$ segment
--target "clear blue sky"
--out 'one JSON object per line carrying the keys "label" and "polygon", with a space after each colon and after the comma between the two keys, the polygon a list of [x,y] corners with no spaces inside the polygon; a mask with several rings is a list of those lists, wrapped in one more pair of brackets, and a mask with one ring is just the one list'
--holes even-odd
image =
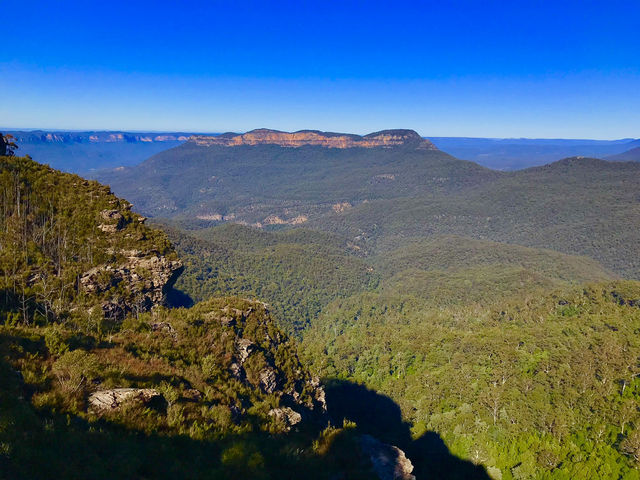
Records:
{"label": "clear blue sky", "polygon": [[363,133],[386,128],[412,128],[426,136],[459,136],[605,138],[640,137],[640,1],[548,0],[393,2],[327,0],[311,2],[193,1],[0,0],[3,16],[0,56],[0,127],[79,129],[174,130],[210,132],[243,131],[259,127],[293,130],[306,128]]}

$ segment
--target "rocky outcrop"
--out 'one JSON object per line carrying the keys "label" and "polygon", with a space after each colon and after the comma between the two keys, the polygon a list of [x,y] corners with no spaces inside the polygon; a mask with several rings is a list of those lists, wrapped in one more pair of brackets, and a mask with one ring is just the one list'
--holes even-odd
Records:
{"label": "rocky outcrop", "polygon": [[386,130],[373,133],[363,136],[348,134],[322,132],[311,130],[304,130],[292,133],[266,129],[258,129],[243,134],[227,133],[217,136],[196,135],[189,137],[189,142],[202,146],[212,146],[216,145],[229,147],[245,145],[261,145],[270,144],[285,147],[318,146],[341,149],[358,147],[362,148],[391,147],[403,145],[412,145],[419,149],[438,150],[429,140],[420,137],[418,133],[412,130]]}
{"label": "rocky outcrop", "polygon": [[269,416],[273,417],[279,422],[283,424],[285,431],[290,431],[292,427],[296,425],[302,421],[302,415],[289,407],[285,407],[281,408],[272,409],[268,412]]}
{"label": "rocky outcrop", "polygon": [[308,217],[305,215],[299,215],[293,218],[289,219],[285,219],[273,214],[266,217],[259,225],[287,225],[285,224],[292,225],[299,225],[304,223],[308,221]]}
{"label": "rocky outcrop", "polygon": [[[306,373],[295,352],[291,350],[296,366],[295,371],[286,373],[274,356],[274,352],[291,347],[287,338],[283,336],[276,330],[265,334],[263,339],[254,337],[250,339],[243,336],[246,323],[254,315],[261,317],[268,314],[268,309],[266,304],[256,301],[250,301],[248,309],[242,310],[226,306],[217,313],[209,312],[205,317],[207,321],[219,322],[222,327],[226,329],[225,336],[234,335],[233,350],[228,366],[229,372],[237,379],[243,382],[251,383],[253,387],[259,388],[264,393],[277,395],[282,399],[283,405],[289,405],[301,411],[313,411],[321,415],[326,412],[326,406],[325,393],[317,377],[311,377]],[[245,370],[247,363],[253,356],[259,354],[265,359],[266,364],[251,376]]]}
{"label": "rocky outcrop", "polygon": [[[97,228],[102,231],[107,242],[114,246],[105,250],[113,258],[108,262],[94,267],[83,273],[79,279],[79,287],[84,293],[96,296],[101,302],[101,307],[105,318],[120,319],[131,311],[141,312],[150,310],[153,306],[165,304],[168,292],[182,270],[182,265],[180,261],[161,254],[152,248],[147,250],[115,248],[124,239],[131,238],[134,234],[140,236],[140,225],[144,224],[146,218],[131,212],[132,205],[125,201],[117,202],[114,198],[110,203],[120,207],[100,211],[97,215]],[[121,284],[127,287],[115,289]],[[144,238],[145,233],[139,238]]]}
{"label": "rocky outcrop", "polygon": [[352,208],[352,204],[348,202],[340,202],[342,203],[337,203],[332,205],[332,210],[336,213],[342,213],[346,211],[347,210]]}
{"label": "rocky outcrop", "polygon": [[259,376],[260,380],[260,386],[265,393],[273,393],[277,390],[278,386],[277,372],[272,368],[266,368],[260,372]]}
{"label": "rocky outcrop", "polygon": [[124,227],[126,223],[122,214],[117,210],[104,210],[100,213],[102,220],[105,222],[98,225],[98,228],[102,231],[106,233],[114,233],[120,230]]}
{"label": "rocky outcrop", "polygon": [[249,356],[251,352],[255,351],[256,347],[254,342],[248,339],[241,338],[236,340],[236,349],[238,353],[239,357],[240,364],[242,364],[246,361]]}
{"label": "rocky outcrop", "polygon": [[115,388],[117,389],[104,390],[96,392],[90,395],[88,400],[90,408],[94,409],[96,412],[101,413],[108,411],[117,409],[125,403],[136,401],[148,404],[155,400],[162,400],[162,396],[157,390],[153,389],[125,388]]}
{"label": "rocky outcrop", "polygon": [[[122,263],[114,265],[107,264],[97,266],[89,270],[82,275],[79,282],[83,292],[100,295],[107,294],[107,298],[102,302],[102,309],[106,317],[119,318],[133,311],[146,311],[157,305],[163,305],[166,301],[166,295],[182,270],[182,263],[177,260],[171,260],[155,252],[132,251],[120,252],[126,254]],[[128,296],[108,295],[112,288],[116,286],[124,281],[127,286]]]}
{"label": "rocky outcrop", "polygon": [[364,454],[369,457],[374,471],[380,480],[415,480],[415,476],[412,474],[414,467],[403,451],[394,446],[383,443],[369,435],[362,435],[360,439],[360,446]]}

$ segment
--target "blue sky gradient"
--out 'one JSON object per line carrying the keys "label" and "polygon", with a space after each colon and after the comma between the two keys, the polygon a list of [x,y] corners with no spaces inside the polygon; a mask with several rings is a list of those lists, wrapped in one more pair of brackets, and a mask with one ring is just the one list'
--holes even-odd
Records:
{"label": "blue sky gradient", "polygon": [[0,4],[14,21],[4,22],[0,58],[0,127],[22,128],[103,129],[216,132],[241,131],[262,127],[291,130],[307,128],[364,133],[386,128],[412,128],[426,136],[610,138],[640,137],[640,1],[463,1],[417,2],[335,1],[316,2],[118,1],[105,2],[4,0]]}

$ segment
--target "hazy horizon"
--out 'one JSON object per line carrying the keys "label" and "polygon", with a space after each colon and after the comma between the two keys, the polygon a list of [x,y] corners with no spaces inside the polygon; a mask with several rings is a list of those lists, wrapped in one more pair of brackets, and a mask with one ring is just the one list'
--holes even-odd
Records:
{"label": "hazy horizon", "polygon": [[[74,129],[53,128],[41,127],[7,127],[0,126],[0,131],[11,132],[64,132],[68,133],[99,132],[145,133],[164,134],[186,134],[209,135],[220,135],[226,133],[234,133],[243,134],[251,130],[235,131],[227,130],[211,132],[199,131],[171,130],[133,129],[94,129],[90,128]],[[602,138],[577,138],[555,137],[535,137],[531,136],[513,137],[486,137],[464,136],[436,135],[428,135],[418,132],[424,138],[438,138],[490,140],[507,141],[511,140],[515,141],[519,140],[544,141],[583,141],[606,142],[631,142],[640,139],[632,137]],[[321,131],[333,133],[341,133],[363,135],[374,132],[357,133],[344,131],[340,132],[336,130],[320,130],[316,128],[301,128],[293,130],[283,130],[278,128],[258,127],[258,129],[262,128],[287,132],[308,131]],[[396,128],[388,128],[383,130],[404,129],[416,130],[408,127],[400,127]]]}
{"label": "hazy horizon", "polygon": [[193,1],[178,10],[170,2],[113,2],[98,15],[77,0],[61,3],[9,1],[5,7],[17,21],[5,24],[5,42],[0,64],[0,88],[4,92],[0,117],[14,128],[36,128],[70,130],[193,131],[201,132],[246,131],[261,127],[290,131],[305,128],[363,134],[402,125],[435,137],[617,139],[638,137],[640,68],[640,5],[636,2],[566,2],[550,5],[532,1],[489,4],[469,1],[422,4],[403,2],[390,7],[384,3],[343,2],[339,5],[292,3],[237,5]]}

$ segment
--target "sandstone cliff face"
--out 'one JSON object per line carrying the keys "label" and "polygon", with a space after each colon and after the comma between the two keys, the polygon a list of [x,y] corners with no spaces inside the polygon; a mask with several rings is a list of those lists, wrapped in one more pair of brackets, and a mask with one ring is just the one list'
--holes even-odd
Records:
{"label": "sandstone cliff face", "polygon": [[347,134],[329,133],[317,131],[305,130],[291,133],[265,129],[260,129],[241,134],[228,133],[216,136],[195,135],[189,138],[189,141],[201,146],[210,146],[217,145],[230,147],[245,145],[261,145],[270,144],[284,147],[319,146],[330,148],[362,148],[391,147],[403,145],[412,145],[421,149],[436,150],[435,146],[428,140],[422,138],[414,130],[387,130],[373,133],[363,136]]}
{"label": "sandstone cliff face", "polygon": [[[108,251],[114,260],[91,268],[80,276],[79,285],[85,293],[102,299],[101,308],[106,318],[119,319],[131,312],[145,312],[157,305],[164,305],[168,291],[182,271],[182,265],[180,261],[161,254],[155,249],[134,249],[110,248]],[[98,228],[113,242],[117,242],[119,237],[130,223],[144,223],[145,218],[134,214],[126,217],[117,209],[100,211]],[[125,288],[118,288],[121,284]],[[129,203],[127,210],[131,209]]]}

